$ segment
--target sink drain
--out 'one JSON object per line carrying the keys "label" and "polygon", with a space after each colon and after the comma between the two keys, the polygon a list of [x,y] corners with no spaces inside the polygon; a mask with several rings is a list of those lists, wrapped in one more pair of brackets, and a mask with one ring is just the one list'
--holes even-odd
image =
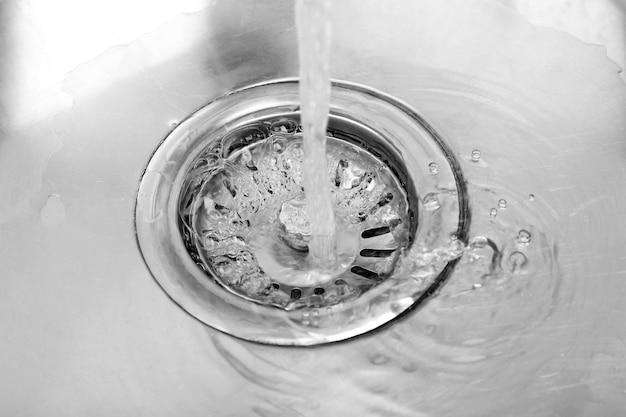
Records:
{"label": "sink drain", "polygon": [[145,260],[155,279],[175,302],[204,323],[237,337],[260,342],[285,345],[310,345],[346,339],[381,326],[427,297],[444,279],[454,260],[430,255],[465,235],[467,212],[463,183],[453,157],[426,122],[404,105],[376,91],[345,83],[334,83],[328,127],[327,171],[318,174],[326,176],[331,184],[338,233],[337,246],[338,264],[332,270],[320,272],[308,267],[306,255],[310,233],[301,179],[302,148],[297,81],[288,80],[249,87],[218,99],[182,122],[160,145],[148,164],[140,185],[136,211],[137,240]]}
{"label": "sink drain", "polygon": [[[301,180],[303,152],[298,117],[296,113],[251,123],[224,135],[217,135],[203,153],[196,157],[185,177],[180,203],[181,231],[188,250],[199,266],[210,274],[223,287],[249,300],[289,310],[305,307],[324,307],[344,302],[366,292],[390,274],[401,248],[408,246],[409,230],[414,230],[414,211],[400,182],[393,174],[398,168],[387,164],[395,162],[387,156],[382,160],[374,155],[392,155],[388,150],[363,148],[352,142],[331,116],[327,148],[328,170],[319,173],[331,182],[337,229],[337,254],[339,261],[335,269],[321,273],[307,265],[308,240],[311,234]],[[374,143],[372,138],[361,137],[366,143]]]}

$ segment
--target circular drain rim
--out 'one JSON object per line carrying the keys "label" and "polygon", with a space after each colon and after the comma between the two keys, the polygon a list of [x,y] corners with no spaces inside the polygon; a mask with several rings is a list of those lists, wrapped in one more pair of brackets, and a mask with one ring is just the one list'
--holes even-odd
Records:
{"label": "circular drain rim", "polygon": [[[136,236],[140,251],[152,275],[169,297],[192,316],[215,329],[242,339],[274,345],[313,345],[349,339],[380,327],[416,308],[444,282],[457,260],[452,259],[438,265],[428,280],[394,274],[366,293],[349,302],[320,309],[302,309],[286,311],[248,301],[224,289],[209,278],[191,258],[182,240],[178,228],[178,202],[184,177],[189,165],[206,146],[204,138],[220,130],[226,132],[256,118],[299,111],[298,83],[295,78],[253,85],[221,97],[196,112],[176,127],[158,146],[142,176],[137,197],[135,214]],[[367,87],[345,82],[333,82],[333,94],[331,98],[331,113],[354,120],[392,137],[408,137],[408,142],[388,142],[387,146],[393,147],[401,158],[416,158],[420,151],[427,154],[429,161],[410,174],[409,182],[416,186],[418,216],[423,220],[426,212],[423,197],[435,193],[452,195],[449,202],[455,215],[442,220],[444,232],[433,236],[428,220],[419,224],[413,243],[428,239],[428,247],[445,244],[452,236],[464,243],[469,225],[469,213],[464,181],[456,159],[430,125],[408,106],[392,97]],[[433,160],[440,166],[439,174],[434,177],[427,166]]]}

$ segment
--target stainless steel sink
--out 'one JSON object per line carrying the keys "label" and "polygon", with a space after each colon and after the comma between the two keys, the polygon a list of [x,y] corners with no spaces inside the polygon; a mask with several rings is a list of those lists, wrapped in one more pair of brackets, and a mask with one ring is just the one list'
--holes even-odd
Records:
{"label": "stainless steel sink", "polygon": [[[141,174],[156,147],[178,123],[204,105],[229,92],[248,85],[297,75],[297,48],[291,1],[234,0],[169,2],[55,2],[6,0],[0,4],[0,100],[0,414],[26,416],[86,415],[345,416],[616,416],[626,414],[626,197],[626,86],[624,82],[626,4],[615,1],[555,1],[509,0],[343,1],[334,3],[332,78],[366,85],[391,95],[413,107],[438,130],[463,167],[473,212],[470,237],[532,227],[534,251],[527,271],[497,285],[481,279],[486,264],[469,260],[427,303],[389,326],[353,340],[314,348],[285,348],[240,341],[198,322],[172,302],[151,277],[136,244],[133,214]],[[474,149],[481,150],[480,162],[470,158]],[[498,206],[499,198],[508,200],[506,209]]]}

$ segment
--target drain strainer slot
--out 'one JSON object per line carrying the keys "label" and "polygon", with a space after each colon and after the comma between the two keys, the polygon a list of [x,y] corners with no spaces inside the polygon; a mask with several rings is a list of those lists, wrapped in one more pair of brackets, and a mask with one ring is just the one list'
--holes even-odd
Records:
{"label": "drain strainer slot", "polygon": [[[450,244],[451,239],[463,239],[467,225],[467,207],[459,171],[450,152],[422,119],[401,103],[378,92],[350,84],[334,82],[328,133],[328,167],[325,173],[331,186],[338,228],[337,254],[341,261],[333,269],[320,273],[307,265],[309,229],[301,182],[302,146],[297,82],[289,80],[249,87],[214,101],[177,126],[157,149],[144,173],[138,194],[136,214],[137,237],[142,254],[155,279],[173,300],[195,317],[214,328],[247,340],[284,345],[310,345],[346,339],[379,327],[415,304],[446,278],[440,273],[449,269],[454,257],[433,259],[421,256]],[[433,175],[428,165],[438,164],[437,175]]]}

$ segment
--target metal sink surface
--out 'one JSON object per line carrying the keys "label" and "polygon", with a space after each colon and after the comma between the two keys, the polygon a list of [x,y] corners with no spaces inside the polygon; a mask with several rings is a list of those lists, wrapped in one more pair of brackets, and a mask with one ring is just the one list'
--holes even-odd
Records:
{"label": "metal sink surface", "polygon": [[[269,346],[239,340],[200,323],[172,302],[151,276],[136,243],[133,214],[140,177],[156,147],[178,123],[214,99],[251,84],[298,76],[298,60],[292,1],[214,0],[81,2],[73,0],[7,0],[0,2],[0,410],[2,416],[71,416],[94,415],[147,416],[626,416],[626,84],[626,3],[614,0],[404,0],[391,2],[345,0],[333,2],[331,77],[372,87],[407,103],[437,129],[460,162],[468,184],[472,214],[470,238],[512,228],[532,228],[534,253],[528,272],[499,283],[478,282],[485,266],[479,262],[451,275],[441,290],[417,309],[389,326],[352,340],[310,348]],[[472,150],[481,150],[480,162],[472,161]],[[507,208],[498,208],[498,199],[507,199]]]}

